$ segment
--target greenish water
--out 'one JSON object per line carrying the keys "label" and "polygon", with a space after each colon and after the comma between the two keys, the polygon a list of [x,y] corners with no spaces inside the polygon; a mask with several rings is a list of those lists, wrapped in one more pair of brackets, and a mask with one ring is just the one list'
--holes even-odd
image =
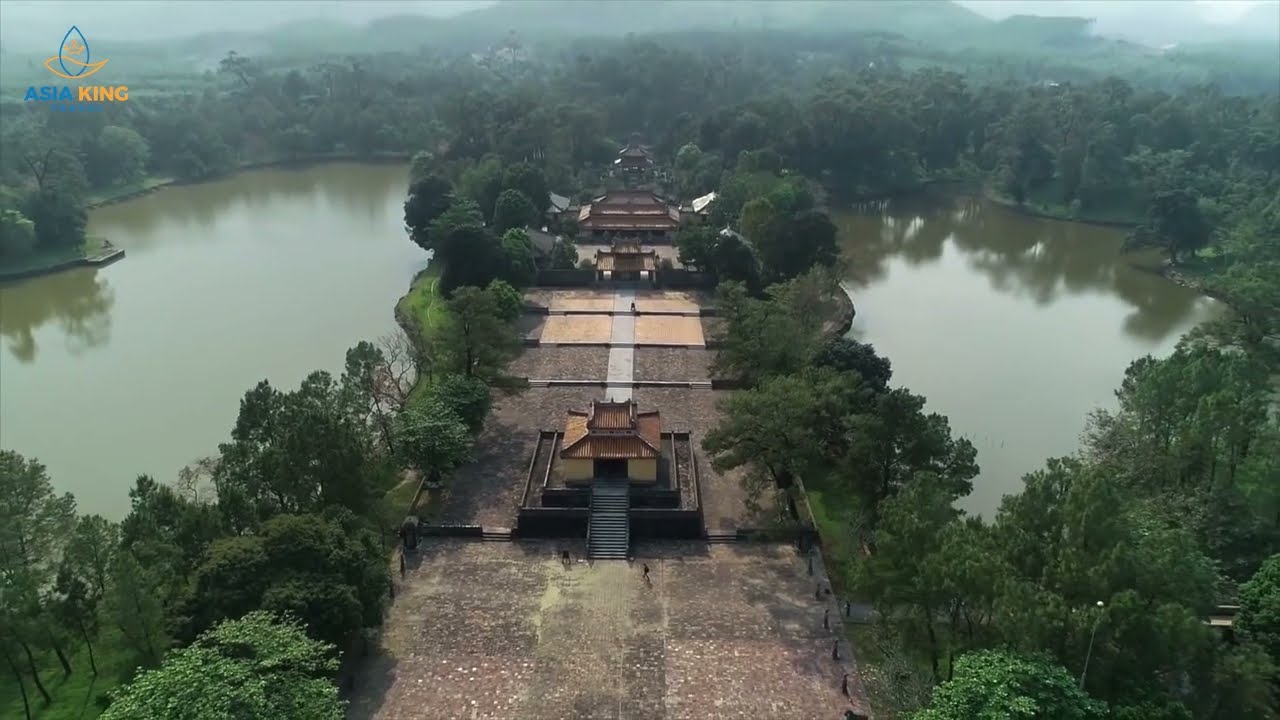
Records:
{"label": "greenish water", "polygon": [[140,472],[168,481],[189,462],[212,453],[229,435],[243,393],[263,378],[280,387],[293,387],[312,369],[341,372],[344,350],[362,339],[373,339],[394,329],[393,308],[415,272],[425,266],[425,255],[406,238],[401,217],[408,169],[403,165],[332,164],[297,170],[262,170],[207,184],[166,188],[150,196],[91,212],[89,231],[127,250],[127,258],[106,268],[72,271],[0,287],[0,445],[46,463],[57,488],[75,493],[83,510],[119,518],[128,511],[127,490]]}
{"label": "greenish water", "polygon": [[1044,458],[1072,453],[1092,409],[1115,407],[1114,391],[1130,361],[1145,354],[1167,355],[1184,332],[1224,311],[1220,304],[1129,264],[1136,259],[1119,255],[1122,230],[1026,217],[979,199],[961,197],[921,197],[862,205],[836,217],[851,264],[846,282],[858,310],[852,334],[892,360],[895,383],[929,398],[927,409],[948,416],[954,431],[975,443],[982,472],[963,508],[990,516],[1003,495],[1020,490],[1022,475],[1043,465]]}

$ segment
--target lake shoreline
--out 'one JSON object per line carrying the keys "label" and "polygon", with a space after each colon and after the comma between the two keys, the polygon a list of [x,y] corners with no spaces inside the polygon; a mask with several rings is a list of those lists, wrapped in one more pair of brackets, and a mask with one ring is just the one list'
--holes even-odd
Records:
{"label": "lake shoreline", "polygon": [[[189,180],[169,178],[149,178],[141,183],[141,187],[130,187],[99,198],[85,205],[85,210],[89,211],[142,198],[169,187],[202,184],[230,178],[244,172],[274,168],[303,169],[316,165],[338,162],[355,162],[365,164],[404,163],[412,159],[409,153],[379,153],[370,155],[345,153],[314,155],[293,159],[282,159],[242,164],[226,172]],[[59,258],[52,262],[11,271],[0,268],[0,283],[14,282],[58,273],[82,267],[104,267],[125,258],[124,249],[115,248],[112,252],[91,257]]]}

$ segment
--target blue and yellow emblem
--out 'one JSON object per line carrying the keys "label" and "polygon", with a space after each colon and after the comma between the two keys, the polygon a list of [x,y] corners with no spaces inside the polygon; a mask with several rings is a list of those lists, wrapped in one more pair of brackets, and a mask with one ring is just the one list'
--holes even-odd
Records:
{"label": "blue and yellow emblem", "polygon": [[74,80],[89,77],[106,65],[108,60],[91,61],[89,45],[83,34],[76,26],[72,26],[65,35],[60,45],[58,54],[45,60],[44,65],[50,72],[65,79]]}

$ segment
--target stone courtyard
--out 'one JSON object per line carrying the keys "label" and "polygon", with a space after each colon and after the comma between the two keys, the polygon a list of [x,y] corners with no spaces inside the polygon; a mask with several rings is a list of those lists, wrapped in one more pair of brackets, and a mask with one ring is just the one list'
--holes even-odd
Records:
{"label": "stone courtyard", "polygon": [[[822,627],[823,610],[829,610],[834,628],[841,611],[831,598],[814,599],[814,581],[793,545],[672,543],[638,544],[634,561],[580,561],[586,547],[581,541],[496,543],[431,539],[411,561],[387,620],[382,652],[369,663],[349,712],[352,720],[469,719],[501,720],[620,719],[710,720],[720,718],[840,720],[845,709],[861,710],[856,678],[851,677],[851,700],[840,693],[841,675],[855,672],[847,646],[842,643],[840,661],[832,660],[833,632]],[[569,549],[573,561],[562,565],[560,550]],[[644,581],[641,566],[650,566],[650,582]]]}
{"label": "stone courtyard", "polygon": [[[832,596],[814,594],[826,581],[819,559],[812,575],[794,543],[661,542],[632,544],[633,560],[588,560],[584,539],[492,541],[425,538],[416,553],[408,553],[378,650],[357,679],[349,714],[354,720],[463,719],[525,720],[726,718],[842,720],[845,710],[866,712],[850,649],[841,641],[839,661],[831,656],[839,632],[840,610]],[[766,524],[776,509],[750,503],[740,471],[716,472],[699,443],[720,420],[718,404],[728,393],[707,388],[711,361],[698,311],[704,295],[655,291],[548,290],[529,290],[525,301],[551,309],[552,315],[528,314],[521,328],[547,343],[564,343],[566,334],[586,335],[610,346],[561,345],[530,347],[508,367],[510,374],[528,379],[585,381],[591,384],[528,388],[514,394],[498,394],[477,442],[475,461],[456,472],[433,522],[514,529],[539,431],[562,428],[565,413],[606,397],[633,399],[641,410],[660,410],[665,431],[689,432],[697,463],[704,528],[721,533]],[[690,381],[701,386],[632,387],[632,380]],[[841,693],[842,674],[849,673],[850,698]],[[640,316],[624,312],[634,298]],[[830,612],[831,628],[823,628],[823,610]],[[656,336],[665,347],[642,347]],[[560,562],[564,550],[571,552],[571,563]],[[640,569],[650,567],[648,583]]]}

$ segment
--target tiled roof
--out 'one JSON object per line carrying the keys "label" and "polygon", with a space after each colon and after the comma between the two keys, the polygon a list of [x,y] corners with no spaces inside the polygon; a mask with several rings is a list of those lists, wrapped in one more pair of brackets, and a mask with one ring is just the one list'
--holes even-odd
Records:
{"label": "tiled roof", "polygon": [[661,430],[660,416],[657,411],[637,413],[634,402],[612,403],[596,401],[589,412],[571,411],[567,414],[565,431],[561,448],[561,457],[590,459],[657,458],[660,454]]}
{"label": "tiled roof", "polygon": [[660,452],[637,435],[627,435],[625,436],[588,436],[573,446],[564,449],[561,454],[562,458],[579,459],[612,459],[657,458]]}
{"label": "tiled roof", "polygon": [[694,199],[691,203],[691,208],[693,212],[701,212],[716,199],[717,193],[714,191],[703,196]]}

